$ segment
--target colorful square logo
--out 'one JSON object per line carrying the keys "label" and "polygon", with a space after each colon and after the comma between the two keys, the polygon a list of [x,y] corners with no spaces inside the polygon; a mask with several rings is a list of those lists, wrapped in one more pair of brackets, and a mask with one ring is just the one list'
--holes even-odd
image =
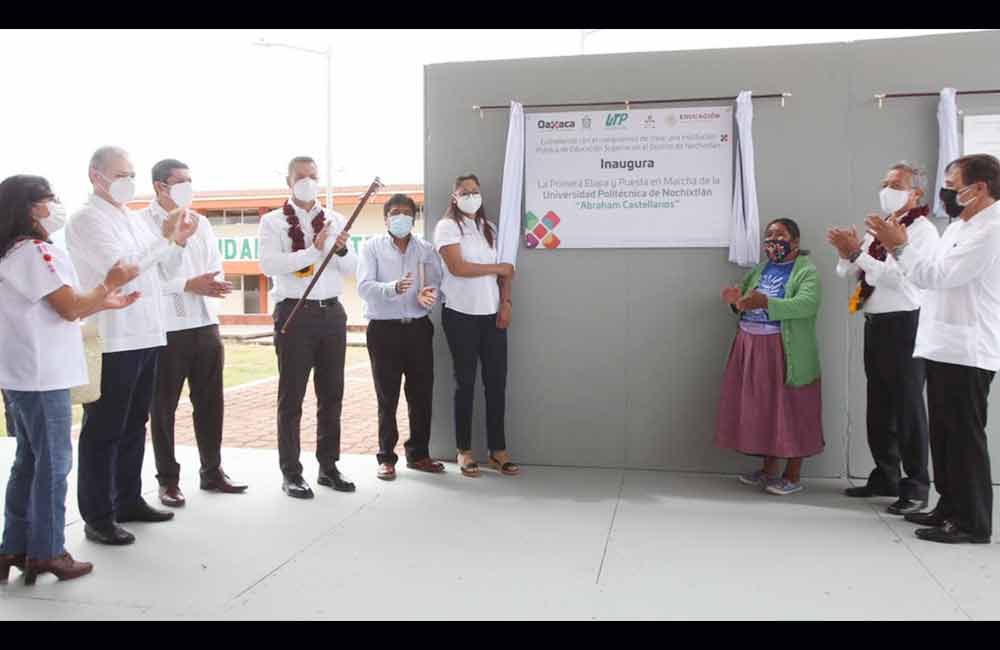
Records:
{"label": "colorful square logo", "polygon": [[551,210],[546,212],[541,220],[532,212],[526,212],[525,217],[525,243],[528,248],[537,248],[540,244],[548,249],[556,249],[562,241],[553,232],[561,222],[561,218]]}

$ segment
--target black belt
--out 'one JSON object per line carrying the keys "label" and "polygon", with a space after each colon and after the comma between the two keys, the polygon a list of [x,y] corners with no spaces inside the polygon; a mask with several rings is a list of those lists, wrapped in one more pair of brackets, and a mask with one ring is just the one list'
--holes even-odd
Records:
{"label": "black belt", "polygon": [[429,317],[425,316],[424,317],[414,318],[390,319],[372,319],[371,322],[378,323],[399,324],[406,325],[416,323],[427,319]]}
{"label": "black belt", "polygon": [[920,311],[919,310],[903,311],[898,311],[879,313],[866,313],[864,314],[866,321],[870,322],[886,320],[894,318],[899,318],[909,316],[914,313]]}
{"label": "black belt", "polygon": [[[339,302],[337,297],[320,300],[312,300],[308,299],[303,302],[303,307],[324,308],[335,305]],[[289,298],[281,301],[293,305],[299,301],[297,299]]]}

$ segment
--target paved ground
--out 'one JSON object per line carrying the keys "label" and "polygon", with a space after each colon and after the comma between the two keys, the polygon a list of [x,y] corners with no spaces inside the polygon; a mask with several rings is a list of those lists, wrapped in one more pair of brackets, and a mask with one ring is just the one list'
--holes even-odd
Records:
{"label": "paved ground", "polygon": [[[230,448],[277,449],[276,405],[277,401],[277,377],[227,389],[225,395],[225,417],[223,447]],[[345,389],[342,414],[341,453],[374,455],[378,450],[377,427],[377,402],[369,363],[365,362],[345,368]],[[301,430],[301,443],[303,456],[314,452],[316,445],[316,400],[311,381],[304,403]],[[191,402],[184,397],[176,410],[176,445],[195,445]],[[408,410],[405,397],[401,397],[397,415],[400,440],[397,446],[397,453],[401,459],[405,457],[403,446],[409,435]],[[74,445],[78,437],[79,426],[73,432]]]}
{"label": "paved ground", "polygon": [[[403,468],[393,484],[376,480],[369,457],[347,455],[340,464],[359,486],[355,494],[341,494],[319,486],[314,501],[291,500],[280,492],[275,450],[228,449],[228,463],[251,488],[242,496],[198,492],[196,449],[178,448],[189,501],[170,523],[126,525],[138,536],[133,546],[113,548],[86,542],[77,512],[74,473],[67,500],[67,549],[77,557],[95,562],[94,574],[65,584],[43,575],[35,587],[26,587],[15,569],[10,584],[0,587],[0,620],[125,619],[353,619],[376,620],[409,619],[1000,619],[1000,544],[948,547],[914,539],[912,525],[882,512],[889,499],[867,501],[842,497],[845,480],[806,480],[807,491],[789,498],[773,497],[739,484],[732,476],[607,469],[528,467],[516,479],[488,472],[478,479],[463,478],[450,462],[444,475],[426,475]],[[155,500],[151,449],[147,449],[143,484]],[[13,440],[0,439],[0,467],[9,467],[14,451]],[[306,477],[315,477],[315,459],[303,457]],[[1,472],[0,499],[8,473]]]}
{"label": "paved ground", "polygon": [[[277,449],[276,405],[277,401],[277,377],[264,381],[231,389],[226,394],[224,438],[224,447],[245,447],[267,449]],[[341,453],[372,454],[377,453],[377,402],[369,364],[365,363],[345,368],[345,390],[342,415]],[[311,383],[303,408],[301,435],[303,453],[315,451],[316,437],[316,399]],[[182,401],[176,416],[176,444],[195,445],[190,401]],[[409,433],[408,412],[404,397],[398,409],[397,420],[400,432],[399,454],[402,458],[402,445]]]}

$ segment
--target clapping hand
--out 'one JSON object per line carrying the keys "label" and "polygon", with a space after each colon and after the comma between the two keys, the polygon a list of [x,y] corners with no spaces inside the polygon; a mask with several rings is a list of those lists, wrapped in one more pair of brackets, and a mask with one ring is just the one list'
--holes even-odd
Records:
{"label": "clapping hand", "polygon": [[749,311],[755,309],[767,308],[768,303],[768,296],[756,290],[755,290],[740,298],[736,303],[736,308],[740,311]]}
{"label": "clapping hand", "polygon": [[437,299],[436,294],[436,289],[433,287],[423,287],[418,294],[417,300],[419,304],[425,308],[430,309],[435,303]]}
{"label": "clapping hand", "polygon": [[869,233],[879,240],[887,250],[892,250],[908,242],[908,237],[906,227],[899,223],[898,220],[883,220],[877,213],[872,213],[867,217],[865,222]]}
{"label": "clapping hand", "polygon": [[221,298],[228,294],[232,291],[233,285],[229,282],[225,281],[219,282],[214,279],[219,272],[217,271],[200,275],[189,279],[185,285],[185,290],[199,295],[217,298]]}
{"label": "clapping hand", "polygon": [[102,309],[122,309],[131,305],[139,299],[141,295],[138,291],[127,294],[123,294],[120,289],[115,289],[106,295],[101,305]]}
{"label": "clapping hand", "polygon": [[403,294],[407,292],[412,286],[414,282],[411,273],[407,272],[404,277],[397,281],[395,285],[395,290],[397,294]]}
{"label": "clapping hand", "polygon": [[849,229],[837,228],[832,228],[827,232],[827,241],[836,248],[841,258],[848,259],[855,253],[861,249],[861,241],[854,227]]}
{"label": "clapping hand", "polygon": [[130,282],[138,276],[140,272],[140,267],[135,264],[129,264],[122,261],[117,261],[107,274],[104,283],[109,292],[113,292]]}
{"label": "clapping hand", "polygon": [[722,288],[721,297],[724,303],[730,305],[735,305],[741,297],[741,293],[739,288],[735,286],[730,286]]}

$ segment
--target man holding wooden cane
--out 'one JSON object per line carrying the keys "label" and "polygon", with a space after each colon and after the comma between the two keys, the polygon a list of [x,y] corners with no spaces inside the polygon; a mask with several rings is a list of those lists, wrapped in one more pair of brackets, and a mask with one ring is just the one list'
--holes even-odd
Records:
{"label": "man holding wooden cane", "polygon": [[[292,195],[283,207],[262,216],[259,232],[261,269],[274,280],[270,298],[274,305],[275,341],[279,374],[277,421],[280,466],[283,476],[282,490],[292,498],[313,498],[313,492],[302,476],[303,467],[299,461],[302,407],[310,371],[314,372],[314,383],[317,400],[317,460],[319,464],[318,484],[351,493],[356,488],[336,468],[340,450],[340,423],[344,385],[347,315],[338,297],[344,289],[342,277],[355,273],[357,258],[346,246],[349,235],[344,229],[346,218],[328,208],[324,210],[316,200],[318,189],[318,167],[311,157],[295,157],[289,163],[286,181]],[[332,248],[336,250],[331,269],[319,276],[311,292],[297,313],[294,326],[283,334],[282,328],[317,272],[323,259]]]}

